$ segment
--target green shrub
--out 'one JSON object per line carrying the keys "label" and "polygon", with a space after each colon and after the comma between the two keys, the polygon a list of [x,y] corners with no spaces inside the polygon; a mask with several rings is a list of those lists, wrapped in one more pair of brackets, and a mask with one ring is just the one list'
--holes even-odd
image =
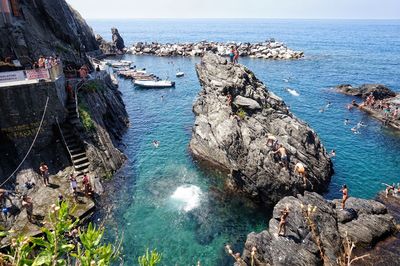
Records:
{"label": "green shrub", "polygon": [[82,103],[80,103],[79,106],[79,115],[82,123],[86,131],[92,131],[96,128],[95,127],[94,123],[88,111],[86,106]]}
{"label": "green shrub", "polygon": [[105,87],[103,83],[98,80],[89,80],[91,81],[87,81],[83,86],[83,90],[86,92],[92,93],[95,92],[101,92],[105,90]]}

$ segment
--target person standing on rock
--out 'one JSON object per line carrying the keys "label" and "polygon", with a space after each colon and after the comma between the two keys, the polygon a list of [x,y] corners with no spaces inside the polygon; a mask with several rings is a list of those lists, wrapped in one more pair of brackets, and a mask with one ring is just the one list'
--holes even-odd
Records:
{"label": "person standing on rock", "polygon": [[234,63],[234,59],[235,53],[234,46],[231,46],[231,50],[229,56],[230,58],[230,62],[233,63]]}
{"label": "person standing on rock", "polygon": [[236,46],[234,49],[234,55],[233,62],[234,64],[238,64],[239,53]]}
{"label": "person standing on rock", "polygon": [[288,158],[286,150],[283,146],[284,145],[280,144],[278,150],[277,149],[274,153],[273,151],[274,154],[279,153],[280,155],[280,162],[283,166],[284,168],[288,166]]}
{"label": "person standing on rock", "polygon": [[40,173],[40,174],[43,178],[44,182],[44,185],[47,187],[49,184],[49,174],[48,167],[43,161],[40,165],[39,169]]}
{"label": "person standing on rock", "polygon": [[78,198],[77,193],[77,181],[73,174],[71,174],[69,178],[70,182],[70,184],[72,191],[75,201],[77,201]]}
{"label": "person standing on rock", "polygon": [[86,174],[85,173],[82,180],[83,188],[84,186],[85,195],[87,196],[91,196],[92,194],[92,187],[91,185],[89,176]]}
{"label": "person standing on rock", "polygon": [[286,234],[286,220],[289,214],[289,209],[290,208],[286,207],[281,211],[280,222],[278,228],[278,236],[285,236]]}
{"label": "person standing on rock", "polygon": [[345,184],[341,187],[343,188],[339,191],[341,191],[343,195],[342,198],[341,209],[344,210],[345,208],[345,204],[348,198],[348,189],[346,185]]}
{"label": "person standing on rock", "polygon": [[22,207],[26,209],[27,217],[29,222],[33,223],[33,203],[32,198],[26,195],[23,195],[22,202]]}

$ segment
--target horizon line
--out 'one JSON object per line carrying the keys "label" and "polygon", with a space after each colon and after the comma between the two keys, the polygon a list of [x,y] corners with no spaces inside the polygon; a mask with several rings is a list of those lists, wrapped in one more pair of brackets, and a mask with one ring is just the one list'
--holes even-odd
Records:
{"label": "horizon line", "polygon": [[273,18],[261,17],[257,18],[239,17],[234,18],[234,17],[219,18],[215,17],[198,17],[190,18],[182,17],[184,18],[172,17],[142,17],[122,18],[118,18],[96,17],[88,17],[90,18],[85,18],[83,19],[92,20],[205,20],[209,19],[220,20],[241,20],[239,19],[246,20],[259,20],[263,19],[268,20],[378,20],[382,21],[393,20],[400,20],[400,18]]}

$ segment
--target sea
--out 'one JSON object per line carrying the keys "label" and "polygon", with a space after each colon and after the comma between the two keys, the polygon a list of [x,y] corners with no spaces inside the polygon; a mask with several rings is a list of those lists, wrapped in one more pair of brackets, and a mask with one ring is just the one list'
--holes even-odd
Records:
{"label": "sea", "polygon": [[[354,98],[336,93],[332,88],[340,84],[350,84],[357,86],[366,83],[381,83],[400,93],[400,20],[319,20],[217,19],[189,20],[88,20],[94,31],[109,40],[111,36],[111,27],[117,27],[127,46],[137,42],[157,42],[164,43],[208,41],[262,42],[273,38],[284,43],[291,49],[304,51],[305,57],[299,60],[271,60],[240,58],[240,63],[248,67],[272,91],[283,99],[295,115],[310,125],[317,133],[328,151],[335,150],[337,155],[333,160],[335,174],[324,196],[328,199],[340,198],[340,186],[347,184],[350,196],[372,199],[385,187],[382,183],[400,183],[400,133],[385,127],[359,110],[349,110],[345,107]],[[124,265],[138,265],[137,258],[148,249],[155,249],[163,255],[161,265],[232,265],[234,261],[224,248],[228,243],[236,253],[242,251],[247,234],[267,229],[271,211],[253,205],[244,198],[226,192],[223,188],[223,175],[203,167],[193,160],[188,149],[194,119],[192,105],[201,88],[195,72],[195,65],[201,59],[195,58],[141,56],[125,55],[124,59],[133,61],[135,65],[159,76],[176,81],[176,87],[171,89],[137,89],[130,80],[119,79],[120,89],[132,124],[123,138],[123,150],[129,160],[117,175],[122,176],[124,181],[111,197],[115,207],[106,222],[107,226],[115,230],[122,239]],[[365,124],[356,135],[350,129],[361,121]],[[184,78],[176,78],[175,73],[179,70],[185,72]],[[159,141],[159,148],[154,147],[153,140]],[[349,125],[343,122],[349,118]],[[110,238],[116,235],[108,233]]]}

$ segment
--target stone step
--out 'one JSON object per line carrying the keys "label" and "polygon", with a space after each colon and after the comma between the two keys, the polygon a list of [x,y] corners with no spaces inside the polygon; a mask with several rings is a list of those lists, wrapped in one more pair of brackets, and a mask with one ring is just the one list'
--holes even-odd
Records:
{"label": "stone step", "polygon": [[89,170],[87,169],[80,171],[75,171],[75,172],[76,177],[79,177],[85,175],[83,174],[88,174],[89,172]]}
{"label": "stone step", "polygon": [[70,150],[70,153],[73,155],[80,154],[78,153],[82,153],[85,151],[81,148],[76,148],[78,149],[74,149]]}
{"label": "stone step", "polygon": [[76,165],[78,165],[84,162],[88,162],[89,161],[87,157],[86,156],[81,158],[74,160],[76,159],[73,159],[73,163]]}
{"label": "stone step", "polygon": [[81,145],[80,145],[77,143],[71,143],[73,144],[67,143],[68,148],[70,151],[76,149],[82,149]]}
{"label": "stone step", "polygon": [[73,160],[78,158],[84,156],[86,157],[86,153],[84,152],[80,153],[79,153],[72,155],[72,158]]}
{"label": "stone step", "polygon": [[75,170],[81,170],[81,171],[86,168],[88,168],[88,167],[90,164],[90,162],[86,162],[88,163],[84,163],[77,165],[73,165],[75,166]]}

